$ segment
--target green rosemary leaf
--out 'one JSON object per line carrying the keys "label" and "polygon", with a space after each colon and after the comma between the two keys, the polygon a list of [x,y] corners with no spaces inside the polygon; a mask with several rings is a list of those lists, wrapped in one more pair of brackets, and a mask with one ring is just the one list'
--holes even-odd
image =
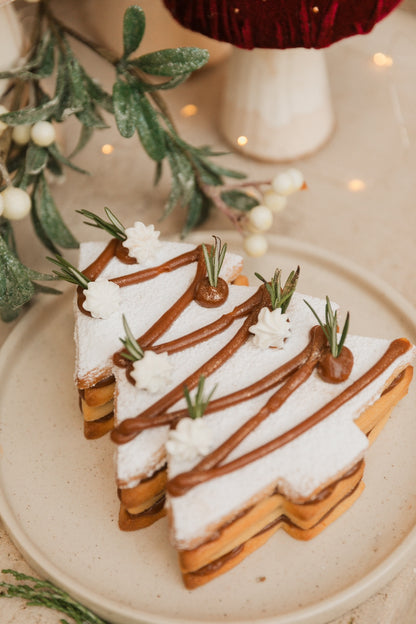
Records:
{"label": "green rosemary leaf", "polygon": [[340,355],[342,349],[344,345],[347,335],[349,327],[350,318],[350,314],[351,313],[347,312],[346,318],[341,336],[340,340],[338,344],[337,355]]}
{"label": "green rosemary leaf", "polygon": [[104,210],[110,222],[111,222],[118,232],[120,236],[124,240],[126,239],[125,228],[125,227],[121,222],[108,207],[105,207]]}
{"label": "green rosemary leaf", "polygon": [[43,173],[39,177],[34,194],[34,209],[44,232],[49,239],[55,244],[65,248],[77,248],[79,245],[77,241],[64,223],[57,209]]}
{"label": "green rosemary leaf", "polygon": [[183,74],[192,72],[200,68],[207,63],[209,56],[208,51],[203,49],[191,47],[184,47],[180,48],[171,48],[157,51],[146,54],[134,60],[134,64],[147,74],[159,76],[167,76],[172,77]]}
{"label": "green rosemary leaf", "polygon": [[120,79],[115,82],[113,88],[113,92],[112,96],[113,100],[115,118],[118,129],[121,135],[126,138],[132,137],[136,129],[136,122],[135,105],[131,86],[126,82]]}
{"label": "green rosemary leaf", "polygon": [[261,281],[265,284],[267,285],[268,283],[266,279],[258,273],[256,272],[253,274]]}
{"label": "green rosemary leaf", "polygon": [[187,405],[188,412],[191,417],[193,417],[191,415],[193,412],[193,405],[189,391],[188,387],[187,386],[183,386],[183,389],[184,395]]}
{"label": "green rosemary leaf", "polygon": [[280,306],[282,310],[282,313],[285,313],[289,305],[293,295],[296,289],[299,277],[300,271],[300,266],[298,266],[296,271],[292,271],[289,275],[282,290],[281,297],[281,302]]}
{"label": "green rosemary leaf", "polygon": [[209,282],[212,287],[217,287],[220,272],[225,256],[227,248],[227,244],[221,245],[221,239],[217,236],[213,235],[214,243],[209,252],[204,244],[202,246]]}
{"label": "green rosemary leaf", "polygon": [[139,360],[143,358],[144,354],[143,350],[138,343],[131,330],[129,326],[126,318],[123,313],[122,320],[126,338],[120,338],[120,340],[127,351],[127,353],[123,352],[122,356],[129,360],[134,362]]}
{"label": "green rosemary leaf", "polygon": [[73,158],[77,154],[84,148],[92,137],[94,131],[93,127],[88,126],[81,124],[81,130],[78,141],[74,149],[70,154],[69,158]]}
{"label": "green rosemary leaf", "polygon": [[310,309],[314,315],[318,323],[322,329],[329,343],[330,339],[330,335],[327,328],[326,324],[323,323],[313,308],[309,303],[308,301],[304,300],[304,302]]}
{"label": "green rosemary leaf", "polygon": [[326,322],[324,323],[320,320],[316,312],[308,302],[304,300],[313,313],[327,338],[331,353],[335,358],[339,356],[343,347],[347,334],[349,326],[349,322],[350,316],[348,311],[339,343],[337,341],[337,327],[338,323],[337,316],[337,311],[333,312],[329,296],[326,297],[325,314],[325,318]]}
{"label": "green rosemary leaf", "polygon": [[19,308],[30,301],[34,293],[34,287],[26,268],[12,251],[7,246],[4,239],[0,235],[0,308],[3,309],[6,316],[13,311]]}
{"label": "green rosemary leaf", "polygon": [[47,148],[50,155],[56,160],[76,171],[83,174],[90,175],[87,171],[75,165],[59,151],[56,143],[53,143]]}
{"label": "green rosemary leaf", "polygon": [[105,207],[104,210],[108,219],[108,222],[94,213],[84,209],[75,211],[91,221],[84,221],[85,224],[101,229],[105,231],[115,238],[122,241],[126,240],[127,237],[125,232],[125,228],[123,225],[111,211],[109,208]]}
{"label": "green rosemary leaf", "polygon": [[206,267],[208,279],[211,285],[215,285],[214,282],[215,278],[214,273],[214,268],[211,261],[211,257],[209,254],[205,244],[202,244],[202,248]]}
{"label": "green rosemary leaf", "polygon": [[201,418],[203,415],[217,387],[216,384],[207,397],[203,395],[205,380],[205,378],[202,374],[199,379],[197,389],[195,395],[194,401],[192,401],[189,391],[187,386],[183,386],[184,395],[187,405],[189,416],[193,419]]}
{"label": "green rosemary leaf", "polygon": [[124,46],[123,58],[125,59],[138,48],[142,40],[145,31],[146,23],[144,11],[138,6],[131,6],[124,12],[123,27],[123,48]]}
{"label": "green rosemary leaf", "polygon": [[242,212],[246,212],[250,211],[253,207],[259,204],[259,202],[257,199],[243,191],[236,189],[232,189],[221,193],[221,197],[225,203],[234,208]]}
{"label": "green rosemary leaf", "polygon": [[37,145],[33,143],[30,143],[26,151],[25,173],[31,175],[36,175],[40,173],[45,167],[48,159],[48,153],[46,149]]}
{"label": "green rosemary leaf", "polygon": [[[13,583],[0,582],[0,587],[4,590],[0,592],[0,597],[9,598],[16,597],[25,600],[27,605],[42,606],[56,611],[70,617],[75,624],[109,624],[73,598],[66,592],[57,587],[50,582],[39,579],[11,570],[2,570],[2,574],[10,574],[15,578]],[[69,624],[66,620],[61,619],[59,622]]]}
{"label": "green rosemary leaf", "polygon": [[56,254],[55,258],[47,257],[46,259],[53,263],[59,267],[60,271],[53,270],[53,274],[58,278],[66,281],[80,286],[85,289],[87,287],[90,280],[85,274],[80,271],[60,254]]}
{"label": "green rosemary leaf", "polygon": [[164,136],[164,132],[159,122],[158,117],[154,109],[149,102],[146,96],[135,90],[133,94],[135,116],[136,128],[143,147],[150,158],[156,161],[162,160],[166,154],[166,150]]}

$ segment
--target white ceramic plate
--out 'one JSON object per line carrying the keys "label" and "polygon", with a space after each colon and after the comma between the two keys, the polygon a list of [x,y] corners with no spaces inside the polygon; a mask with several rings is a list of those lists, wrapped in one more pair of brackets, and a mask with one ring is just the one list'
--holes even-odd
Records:
{"label": "white ceramic plate", "polygon": [[[85,441],[73,381],[72,308],[70,294],[38,305],[15,328],[0,353],[0,422],[1,428],[0,513],[9,533],[32,566],[107,619],[122,624],[144,622],[155,624],[245,622],[284,624],[325,622],[361,602],[393,577],[405,563],[416,546],[416,430],[414,386],[396,410],[382,434],[368,453],[364,494],[349,511],[308,544],[293,540],[282,531],[234,570],[193,593],[183,588],[174,552],[168,541],[166,520],[142,532],[122,533],[117,528],[118,505],[114,482],[111,442],[107,439]],[[399,295],[370,275],[346,261],[296,241],[274,237],[267,256],[258,260],[246,260],[246,274],[257,271],[269,278],[277,264],[286,272],[300,264],[302,273],[298,291],[323,296],[327,294],[351,312],[351,332],[393,338],[403,334],[416,341],[416,313]],[[234,233],[221,233],[222,239],[236,246],[239,240]]]}

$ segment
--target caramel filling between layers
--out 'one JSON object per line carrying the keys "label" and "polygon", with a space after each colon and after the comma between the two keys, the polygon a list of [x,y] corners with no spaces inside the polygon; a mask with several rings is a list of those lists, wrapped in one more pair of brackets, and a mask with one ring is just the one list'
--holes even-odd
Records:
{"label": "caramel filling between layers", "polygon": [[233,559],[244,550],[245,544],[268,532],[282,524],[294,528],[299,531],[310,531],[315,529],[334,513],[338,506],[350,498],[354,496],[360,486],[361,480],[349,491],[314,524],[307,529],[303,529],[284,514],[277,517],[262,528],[245,542],[237,546],[227,553],[196,570],[187,571],[185,575],[194,576],[207,576],[219,571],[224,567],[226,563]]}

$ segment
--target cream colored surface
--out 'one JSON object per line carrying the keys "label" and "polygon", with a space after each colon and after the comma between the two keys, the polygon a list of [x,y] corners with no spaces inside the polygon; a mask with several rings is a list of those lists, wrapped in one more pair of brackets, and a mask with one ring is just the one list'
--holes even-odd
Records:
{"label": "cream colored surface", "polygon": [[[297,163],[307,178],[309,190],[293,196],[287,209],[275,222],[275,232],[347,257],[397,289],[412,305],[416,307],[415,250],[416,215],[415,205],[416,135],[415,103],[416,47],[416,20],[412,14],[397,11],[377,27],[372,35],[345,41],[328,49],[328,64],[337,124],[336,132],[330,142],[318,153]],[[92,143],[77,159],[78,165],[88,167],[93,176],[85,179],[70,171],[66,184],[55,188],[54,195],[69,224],[80,238],[98,236],[92,228],[88,233],[73,209],[83,207],[99,212],[107,204],[127,223],[138,217],[148,223],[155,222],[160,215],[168,187],[168,177],[154,190],[151,184],[153,167],[135,140],[123,140],[113,128],[96,134]],[[225,67],[219,66],[201,74],[169,96],[170,106],[184,135],[196,144],[209,143],[224,148],[217,127],[217,107]],[[416,620],[416,555],[389,584],[360,606],[336,620],[336,624],[410,624]],[[360,306],[360,299],[343,292],[340,279],[338,292],[331,294],[354,313],[354,323],[368,333],[376,326],[387,333],[391,331],[391,322],[378,312],[391,305],[388,299],[369,310]],[[58,614],[36,608],[26,608],[18,601],[0,599],[1,624],[57,624]],[[29,222],[17,224],[20,253],[25,261],[39,269],[47,269],[47,262],[40,260],[46,254],[34,240]],[[251,178],[265,179],[275,174],[276,166],[257,163],[238,155],[223,157],[223,163],[246,171]],[[0,567],[31,571],[2,528],[0,536]],[[109,87],[113,74],[89,54],[82,53],[86,63]],[[305,269],[303,283],[313,289],[326,289],[326,275],[319,273],[309,275]],[[372,54],[381,50],[395,60],[391,68],[376,68],[371,60]],[[170,235],[178,230],[182,216],[178,213],[159,224],[163,234]],[[207,233],[228,227],[226,220],[214,213],[205,228]],[[188,103],[197,104],[199,111],[195,117],[182,119],[179,110]],[[348,190],[348,181],[361,178],[365,184],[364,190],[354,193]],[[402,507],[403,515],[415,508],[416,492]],[[116,147],[110,156],[101,155],[100,146],[105,143],[111,143]],[[0,336],[3,340],[12,327],[1,325]],[[73,135],[68,132],[68,150]],[[317,573],[325,574],[318,562]],[[376,538],[373,549],[381,548]],[[75,260],[75,251],[67,255]],[[389,460],[386,468],[393,469]]]}

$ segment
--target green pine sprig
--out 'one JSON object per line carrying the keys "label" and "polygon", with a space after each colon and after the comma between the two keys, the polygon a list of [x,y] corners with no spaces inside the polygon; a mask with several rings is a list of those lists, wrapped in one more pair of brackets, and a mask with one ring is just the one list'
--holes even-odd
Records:
{"label": "green pine sprig", "polygon": [[299,265],[296,270],[291,271],[283,287],[281,283],[281,269],[276,269],[272,278],[269,282],[256,271],[255,276],[263,282],[270,296],[272,308],[273,309],[281,308],[282,313],[285,313],[288,307],[292,297],[296,289],[300,271]]}
{"label": "green pine sprig", "polygon": [[189,416],[193,419],[201,418],[203,415],[215,391],[217,386],[215,385],[207,397],[204,397],[203,393],[204,391],[205,377],[201,376],[199,380],[194,400],[192,400],[187,386],[183,388],[185,398],[187,405]]}
{"label": "green pine sprig", "polygon": [[121,353],[122,357],[130,361],[134,362],[139,360],[144,357],[144,352],[138,343],[133,334],[129,326],[125,315],[122,316],[123,325],[125,332],[125,338],[119,338],[126,350]]}
{"label": "green pine sprig", "polygon": [[325,323],[321,320],[311,305],[305,300],[304,301],[311,310],[322,329],[327,339],[332,355],[336,358],[340,355],[346,339],[349,327],[350,316],[349,312],[347,313],[342,332],[338,342],[337,338],[338,320],[337,315],[337,311],[333,311],[329,298],[326,295],[325,316]]}
{"label": "green pine sprig", "polygon": [[56,255],[55,258],[47,257],[48,260],[56,265],[61,269],[60,271],[54,270],[52,271],[56,278],[75,284],[83,289],[87,288],[88,284],[91,280],[83,273],[73,266],[70,262],[60,255]]}
{"label": "green pine sprig", "polygon": [[217,287],[219,276],[226,252],[227,248],[227,244],[222,245],[221,240],[218,236],[213,235],[214,240],[214,244],[208,252],[206,245],[202,243],[202,248],[204,256],[209,283],[213,287]]}
{"label": "green pine sprig", "polygon": [[121,241],[125,241],[127,237],[124,226],[109,208],[105,206],[104,210],[109,221],[107,221],[92,212],[84,209],[75,211],[91,221],[84,221],[85,224],[104,230],[114,238],[116,238]]}
{"label": "green pine sprig", "polygon": [[[46,580],[42,580],[10,569],[4,569],[1,573],[12,575],[17,582],[13,583],[0,582],[0,597],[9,598],[19,598],[25,601],[28,606],[36,606],[43,607],[54,610],[70,618],[73,624],[110,624],[85,607],[67,593]],[[71,624],[67,619],[60,619],[61,624]]]}

